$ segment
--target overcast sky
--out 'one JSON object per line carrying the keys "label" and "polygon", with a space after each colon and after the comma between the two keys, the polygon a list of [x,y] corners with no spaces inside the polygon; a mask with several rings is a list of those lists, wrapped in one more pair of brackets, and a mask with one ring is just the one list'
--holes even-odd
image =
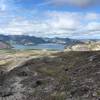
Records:
{"label": "overcast sky", "polygon": [[8,34],[12,35],[16,34],[20,35],[23,34],[36,36],[41,37],[62,37],[81,38],[100,38],[100,0],[0,0],[0,34]]}

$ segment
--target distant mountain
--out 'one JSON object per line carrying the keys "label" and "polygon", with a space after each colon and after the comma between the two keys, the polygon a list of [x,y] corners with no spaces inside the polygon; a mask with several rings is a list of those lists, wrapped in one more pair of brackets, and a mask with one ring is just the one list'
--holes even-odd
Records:
{"label": "distant mountain", "polygon": [[11,41],[9,40],[11,39],[10,36],[4,35],[0,35],[0,41],[5,42]]}
{"label": "distant mountain", "polygon": [[38,44],[45,43],[45,41],[41,38],[32,36],[18,35],[14,36],[16,35],[12,36],[11,35],[11,40],[16,42],[18,44],[29,45]]}
{"label": "distant mountain", "polygon": [[11,44],[15,44],[13,43],[18,44],[27,45],[31,45],[36,44],[45,43],[44,39],[32,36],[20,35],[0,35],[0,41],[6,42]]}
{"label": "distant mountain", "polygon": [[55,37],[57,38],[45,38],[45,41],[49,43],[55,43],[67,45],[73,45],[74,44],[81,43],[81,41],[75,39],[65,38],[61,38]]}
{"label": "distant mountain", "polygon": [[0,41],[6,42],[12,44],[16,44],[29,45],[37,44],[50,43],[56,43],[60,44],[71,45],[76,44],[81,42],[78,40],[66,38],[57,38],[59,37],[53,38],[42,38],[33,36],[19,35],[0,35]]}

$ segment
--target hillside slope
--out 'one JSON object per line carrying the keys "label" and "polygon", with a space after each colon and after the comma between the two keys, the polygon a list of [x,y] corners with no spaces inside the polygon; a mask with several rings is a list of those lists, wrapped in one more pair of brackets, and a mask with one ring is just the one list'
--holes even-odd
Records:
{"label": "hillside slope", "polygon": [[10,45],[4,42],[0,41],[0,49],[3,49],[10,48]]}
{"label": "hillside slope", "polygon": [[1,70],[0,81],[0,100],[100,100],[100,52],[66,52],[62,53],[56,53],[52,55],[54,56],[48,57],[42,57],[34,59],[32,59],[15,68],[9,72],[3,73]]}
{"label": "hillside slope", "polygon": [[84,43],[86,42],[77,44],[71,46],[67,46],[65,47],[65,51],[99,51],[100,49],[100,42],[94,42],[90,41],[92,42]]}

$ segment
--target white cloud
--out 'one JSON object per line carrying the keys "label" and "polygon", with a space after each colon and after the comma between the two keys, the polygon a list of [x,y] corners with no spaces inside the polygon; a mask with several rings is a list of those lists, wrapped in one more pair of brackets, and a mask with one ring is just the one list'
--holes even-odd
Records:
{"label": "white cloud", "polygon": [[92,20],[98,20],[100,18],[100,14],[98,13],[87,13],[85,17],[85,19],[90,21],[90,20],[94,21]]}
{"label": "white cloud", "polygon": [[51,35],[55,33],[56,34],[58,35],[67,33],[72,33],[77,29],[80,24],[78,20],[76,22],[75,14],[67,13],[62,14],[64,13],[51,12],[53,13],[49,14],[47,11],[44,16],[47,15],[48,18],[46,20],[44,19],[40,21],[41,20],[37,20],[37,21],[33,19],[34,20],[28,21],[30,20],[23,20],[21,17],[21,19],[16,18],[8,23],[3,29],[0,30],[2,30],[1,33],[12,34],[31,34],[39,36],[39,35],[42,36],[46,36],[50,34],[51,34]]}
{"label": "white cloud", "polygon": [[100,31],[100,22],[90,22],[86,27],[87,30],[90,31],[94,32],[95,31]]}
{"label": "white cloud", "polygon": [[0,27],[0,33],[9,34],[13,34],[11,35],[18,34],[20,35],[23,34],[38,36],[43,37],[51,36],[49,37],[57,36],[61,37],[72,36],[78,36],[79,34],[83,36],[84,35],[86,35],[90,33],[94,34],[98,33],[99,35],[100,27],[100,18],[98,16],[100,15],[97,13],[78,13],[63,12],[51,11],[47,11],[49,12],[45,12],[42,16],[44,16],[44,18],[35,20],[34,18],[30,20],[31,19],[18,18],[16,17],[11,20],[10,20],[5,24],[1,24]]}
{"label": "white cloud", "polygon": [[76,30],[80,25],[80,17],[76,15],[78,14],[76,13],[63,12],[59,12],[53,11],[55,12],[47,12],[47,16],[50,16],[49,20],[49,24],[51,24],[52,28],[58,29],[69,30]]}

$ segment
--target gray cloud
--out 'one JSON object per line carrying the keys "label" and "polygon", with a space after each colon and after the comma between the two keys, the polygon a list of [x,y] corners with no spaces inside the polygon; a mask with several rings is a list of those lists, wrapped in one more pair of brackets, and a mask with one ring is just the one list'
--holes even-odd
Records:
{"label": "gray cloud", "polygon": [[[63,5],[68,6],[72,6],[84,8],[87,7],[85,8],[93,6],[100,5],[100,1],[98,0],[51,0],[51,2],[49,4],[57,6],[65,6]],[[46,1],[47,1],[48,0],[46,0]]]}

